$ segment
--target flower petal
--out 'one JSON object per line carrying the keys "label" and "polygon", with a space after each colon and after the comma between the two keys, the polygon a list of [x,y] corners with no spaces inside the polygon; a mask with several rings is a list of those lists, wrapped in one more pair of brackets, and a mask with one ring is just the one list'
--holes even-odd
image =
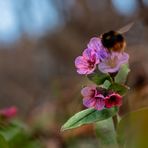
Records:
{"label": "flower petal", "polygon": [[121,53],[115,52],[110,52],[112,53],[108,54],[108,57],[100,62],[98,66],[99,70],[104,73],[113,73],[119,71],[120,68],[122,64],[124,64],[128,63],[129,55],[126,53],[125,52]]}
{"label": "flower petal", "polygon": [[127,53],[123,52],[122,54],[121,52],[119,59],[118,57],[119,61],[119,65],[125,64],[128,63],[129,57],[129,55]]}
{"label": "flower petal", "polygon": [[76,58],[75,61],[75,65],[77,69],[77,72],[80,74],[89,74],[93,72],[95,68],[94,66],[93,69],[91,69],[89,68],[89,64],[86,59],[82,56],[80,56]]}
{"label": "flower petal", "polygon": [[120,69],[120,65],[119,64],[115,66],[117,67],[111,67],[105,62],[101,62],[98,66],[99,70],[103,73],[112,73],[116,72]]}
{"label": "flower petal", "polygon": [[81,91],[82,96],[85,98],[89,98],[90,96],[90,98],[95,96],[96,91],[96,87],[94,86],[90,86],[92,87],[84,87]]}
{"label": "flower petal", "polygon": [[105,106],[106,108],[110,108],[114,106],[121,106],[122,104],[122,96],[118,95],[120,94],[114,93],[112,94],[107,97],[106,96],[105,102]]}
{"label": "flower petal", "polygon": [[77,73],[80,74],[84,75],[89,74],[88,69],[86,69],[82,68],[84,69],[80,68],[82,69],[77,69]]}
{"label": "flower petal", "polygon": [[94,62],[94,64],[98,64],[100,62],[97,52],[96,52],[93,50],[89,48],[88,48],[84,50],[82,54],[84,58],[88,61]]}
{"label": "flower petal", "polygon": [[107,49],[103,46],[101,39],[97,37],[93,37],[88,44],[87,47],[92,50],[96,52],[97,56],[100,60],[106,58],[107,56],[107,51],[108,53]]}
{"label": "flower petal", "polygon": [[76,68],[87,67],[88,65],[87,61],[86,60],[83,56],[78,56],[75,60],[75,64]]}
{"label": "flower petal", "polygon": [[92,37],[87,46],[87,47],[95,51],[101,50],[102,46],[102,44],[101,39],[97,37],[93,37],[93,39]]}
{"label": "flower petal", "polygon": [[95,103],[96,100],[93,98],[84,98],[83,101],[83,105],[89,108],[90,108],[94,107]]}
{"label": "flower petal", "polygon": [[75,65],[77,69],[77,72],[80,74],[91,74],[96,68],[96,64],[98,64],[100,62],[98,58],[97,57],[96,53],[93,51],[87,48],[86,51],[85,49],[82,56],[78,56],[75,60]]}
{"label": "flower petal", "polygon": [[100,60],[103,60],[107,58],[108,57],[108,53],[107,48],[106,50],[105,48],[97,52],[97,54]]}
{"label": "flower petal", "polygon": [[96,99],[96,101],[95,106],[94,106],[96,110],[102,110],[104,108],[105,104],[105,103],[104,99],[100,98]]}
{"label": "flower petal", "polygon": [[90,60],[92,55],[92,51],[93,53],[94,51],[88,48],[84,50],[82,54],[85,59]]}

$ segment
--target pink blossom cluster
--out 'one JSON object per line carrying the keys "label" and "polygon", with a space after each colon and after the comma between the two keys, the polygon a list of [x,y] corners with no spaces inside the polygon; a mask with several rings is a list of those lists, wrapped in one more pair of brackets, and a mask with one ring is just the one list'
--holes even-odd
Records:
{"label": "pink blossom cluster", "polygon": [[121,51],[121,52],[110,51],[104,47],[102,43],[100,38],[96,37],[93,37],[88,44],[86,49],[83,51],[82,55],[77,57],[75,60],[75,64],[78,73],[83,75],[83,74],[87,75],[93,73],[96,68],[98,67],[99,70],[103,73],[113,73],[118,72],[121,66],[122,65],[128,63],[129,55],[125,52]]}
{"label": "pink blossom cluster", "polygon": [[[82,55],[77,57],[75,60],[75,65],[79,74],[86,75],[92,74],[97,69],[101,72],[105,74],[107,73],[109,74],[113,73],[117,73],[120,69],[123,64],[127,64],[129,59],[129,55],[125,52],[124,53],[124,49],[119,51],[115,51],[111,50],[108,49],[103,46],[101,38],[97,37],[93,37],[89,42],[87,45],[87,48],[83,51]],[[109,90],[99,87],[93,86],[89,86],[91,87],[84,87],[81,91],[81,93],[83,97],[83,105],[87,107],[88,108],[93,108],[97,110],[101,110],[105,108],[109,108],[117,106],[117,107],[121,106],[122,102],[122,96],[119,94],[110,90],[109,88]]]}
{"label": "pink blossom cluster", "polygon": [[15,106],[11,106],[11,107],[0,109],[0,117],[8,119],[13,117],[16,116],[17,112],[17,108]]}
{"label": "pink blossom cluster", "polygon": [[107,90],[102,88],[96,88],[95,86],[92,86],[88,87],[84,87],[81,91],[81,93],[83,97],[83,105],[89,108],[93,108],[97,110],[101,110],[105,108],[110,108],[116,106],[121,106],[122,102],[122,96],[117,93],[110,91]]}

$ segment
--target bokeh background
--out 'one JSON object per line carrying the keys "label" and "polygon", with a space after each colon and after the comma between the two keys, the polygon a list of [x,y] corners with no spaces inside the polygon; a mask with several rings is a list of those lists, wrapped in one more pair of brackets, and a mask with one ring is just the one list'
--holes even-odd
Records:
{"label": "bokeh background", "polygon": [[130,54],[130,65],[131,71],[128,79],[128,83],[131,89],[126,98],[127,98],[120,112],[123,114],[144,107],[148,106],[148,48],[148,0],[12,0],[0,0],[0,103],[1,108],[13,105],[17,106],[19,111],[19,117],[23,119],[31,128],[37,128],[43,143],[49,148],[96,148],[98,143],[91,125],[86,126],[80,129],[75,130],[63,133],[60,133],[60,127],[71,115],[83,109],[80,91],[83,85],[89,83],[87,79],[77,74],[74,65],[74,60],[76,56],[80,55],[91,37],[98,36],[102,33],[111,30],[117,30],[130,22],[134,22],[134,25],[125,35],[127,42],[127,47],[126,51]]}

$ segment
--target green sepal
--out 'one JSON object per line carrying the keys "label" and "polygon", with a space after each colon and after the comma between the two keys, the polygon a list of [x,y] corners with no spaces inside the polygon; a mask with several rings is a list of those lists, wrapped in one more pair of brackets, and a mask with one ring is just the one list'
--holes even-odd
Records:
{"label": "green sepal", "polygon": [[112,81],[110,80],[112,79],[109,74],[105,74],[100,72],[101,71],[98,71],[94,73],[87,76],[89,80],[90,80],[96,84],[99,85],[103,84],[105,81],[106,80]]}
{"label": "green sepal", "polygon": [[126,82],[127,76],[130,71],[129,66],[128,64],[123,64],[125,65],[122,65],[119,71],[115,77],[115,83],[125,84],[124,83]]}
{"label": "green sepal", "polygon": [[109,80],[105,80],[105,81],[102,86],[103,88],[107,89],[111,86],[111,82]]}
{"label": "green sepal", "polygon": [[126,94],[129,89],[129,87],[128,86],[116,83],[112,83],[109,87],[109,89],[114,91],[114,92],[118,93],[123,96],[124,95]]}

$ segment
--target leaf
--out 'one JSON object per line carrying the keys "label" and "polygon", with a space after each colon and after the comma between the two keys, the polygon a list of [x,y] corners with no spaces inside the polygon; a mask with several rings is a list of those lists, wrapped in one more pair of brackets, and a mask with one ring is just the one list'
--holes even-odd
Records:
{"label": "leaf", "polygon": [[75,128],[79,127],[83,125],[93,123],[99,121],[104,120],[115,115],[117,113],[118,109],[119,108],[113,107],[115,108],[106,109],[102,109],[104,110],[98,111],[97,110],[90,108],[91,109],[87,109],[77,113],[73,116],[62,126],[61,131],[62,131]]}
{"label": "leaf", "polygon": [[118,83],[124,84],[127,78],[127,76],[130,71],[128,64],[124,64],[124,66],[123,64],[120,70],[116,76],[115,77],[115,82]]}
{"label": "leaf", "polygon": [[98,85],[103,84],[105,80],[111,80],[111,78],[108,74],[104,74],[98,71],[97,72],[89,75],[87,77],[92,81]]}
{"label": "leaf", "polygon": [[0,148],[9,148],[8,145],[7,141],[6,141],[2,135],[0,135]]}
{"label": "leaf", "polygon": [[146,148],[148,145],[148,138],[147,140],[148,134],[148,108],[144,108],[130,113],[124,116],[121,120],[118,125],[117,132],[117,136],[118,144],[123,147],[126,148]]}
{"label": "leaf", "polygon": [[125,95],[129,89],[130,88],[125,85],[120,84],[116,83],[112,83],[109,88],[110,89],[120,94],[121,95]]}
{"label": "leaf", "polygon": [[117,146],[116,135],[113,123],[112,118],[111,118],[104,120],[96,123],[96,133],[99,140],[99,145],[100,143],[99,147],[101,147],[101,148],[105,146],[116,148]]}

